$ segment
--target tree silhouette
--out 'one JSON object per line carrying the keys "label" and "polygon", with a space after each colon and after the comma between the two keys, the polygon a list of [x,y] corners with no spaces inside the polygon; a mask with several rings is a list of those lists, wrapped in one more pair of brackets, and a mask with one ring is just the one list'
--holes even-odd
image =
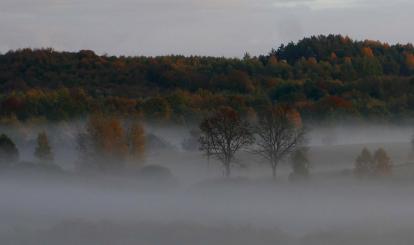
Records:
{"label": "tree silhouette", "polygon": [[19,153],[17,148],[13,141],[7,136],[7,135],[4,134],[0,135],[0,164],[3,166],[9,166],[18,161],[19,157]]}
{"label": "tree silhouette", "polygon": [[231,172],[231,167],[237,152],[243,148],[253,143],[253,137],[249,128],[249,125],[245,121],[241,119],[238,113],[230,107],[222,107],[217,110],[214,115],[211,116],[204,119],[200,125],[201,133],[200,140],[201,150],[205,151],[208,156],[214,156],[220,161],[221,161],[225,169],[225,176],[230,178]]}
{"label": "tree silhouette", "polygon": [[266,110],[266,112],[262,115],[256,128],[256,132],[258,137],[257,142],[257,149],[253,149],[255,153],[261,155],[269,164],[271,168],[273,178],[276,179],[276,169],[280,162],[291,153],[297,149],[304,141],[305,131],[303,127],[295,125],[296,123],[291,118],[289,109],[278,106],[272,106]]}

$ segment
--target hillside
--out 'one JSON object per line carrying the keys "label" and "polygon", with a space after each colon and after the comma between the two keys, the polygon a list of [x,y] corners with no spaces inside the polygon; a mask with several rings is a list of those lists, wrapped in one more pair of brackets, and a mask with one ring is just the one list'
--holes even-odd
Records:
{"label": "hillside", "polygon": [[357,41],[338,35],[306,37],[297,43],[289,43],[258,57],[251,57],[247,53],[243,59],[218,57],[178,56],[148,57],[128,57],[100,56],[91,51],[83,50],[76,53],[55,51],[51,49],[27,49],[12,51],[0,55],[0,111],[2,117],[15,117],[20,120],[42,117],[51,120],[63,120],[77,117],[96,111],[129,115],[136,114],[155,119],[181,121],[188,119],[195,119],[221,105],[231,106],[246,116],[252,116],[269,102],[289,105],[299,111],[305,120],[323,120],[349,118],[396,120],[413,116],[414,109],[414,49],[413,45],[391,45],[375,41]]}

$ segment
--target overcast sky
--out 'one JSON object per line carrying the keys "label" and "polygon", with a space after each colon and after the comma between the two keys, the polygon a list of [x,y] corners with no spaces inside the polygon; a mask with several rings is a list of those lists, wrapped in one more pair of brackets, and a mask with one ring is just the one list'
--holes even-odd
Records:
{"label": "overcast sky", "polygon": [[253,55],[264,54],[283,43],[297,40],[305,36],[319,34],[340,33],[356,39],[372,39],[395,43],[414,42],[414,33],[412,29],[414,0],[0,0],[0,52],[27,47],[37,48],[42,47],[52,47],[58,50],[68,50],[91,49],[100,54],[129,55],[160,55],[169,54],[231,56],[242,56],[246,51]]}

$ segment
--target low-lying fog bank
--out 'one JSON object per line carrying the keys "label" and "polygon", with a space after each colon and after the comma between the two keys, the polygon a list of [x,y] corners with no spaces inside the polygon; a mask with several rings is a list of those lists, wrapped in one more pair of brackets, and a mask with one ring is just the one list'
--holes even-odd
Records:
{"label": "low-lying fog bank", "polygon": [[[309,160],[311,165],[309,178],[296,182],[288,180],[292,169],[287,161],[278,166],[277,180],[272,180],[269,166],[246,150],[237,155],[239,166],[234,167],[231,179],[223,178],[223,169],[219,162],[212,160],[209,165],[202,152],[186,150],[181,143],[188,137],[188,129],[178,128],[147,128],[147,133],[152,135],[153,145],[149,144],[144,166],[134,172],[113,174],[109,173],[82,173],[74,171],[73,162],[77,160],[75,139],[77,125],[54,126],[48,129],[56,163],[62,169],[47,172],[25,168],[8,169],[0,171],[0,244],[46,245],[51,244],[73,245],[130,244],[178,245],[187,244],[291,244],[295,245],[346,244],[382,245],[389,244],[414,244],[414,233],[410,232],[414,224],[414,169],[410,127],[341,127],[326,129],[313,128],[309,134]],[[358,178],[353,171],[355,160],[365,146],[372,151],[381,148],[385,149],[393,163],[392,175],[367,178]],[[29,134],[19,138],[15,133],[13,138],[21,152],[22,161],[33,161],[33,141],[36,134]]]}
{"label": "low-lying fog bank", "polygon": [[3,177],[0,181],[0,244],[191,244],[385,244],[391,241],[395,244],[408,244],[414,241],[414,235],[408,231],[414,224],[414,182],[406,182],[375,180],[357,180],[346,177],[326,180],[316,179],[301,183],[293,183],[282,181],[275,182],[268,180],[251,180],[243,178],[207,180],[187,187],[178,185],[173,188],[144,189],[139,181],[121,181],[112,176],[112,185],[108,183],[109,177],[87,177],[83,176],[69,177],[44,176],[21,179],[25,176]]}

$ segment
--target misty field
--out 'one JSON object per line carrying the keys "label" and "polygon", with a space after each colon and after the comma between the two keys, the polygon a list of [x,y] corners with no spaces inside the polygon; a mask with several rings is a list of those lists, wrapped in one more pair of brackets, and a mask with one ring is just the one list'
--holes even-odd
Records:
{"label": "misty field", "polygon": [[[61,171],[42,171],[30,168],[5,170],[0,173],[0,244],[166,244],[384,244],[412,244],[414,236],[410,231],[414,224],[414,164],[412,164],[411,129],[404,127],[349,127],[312,130],[309,134],[309,160],[311,164],[309,179],[301,181],[290,181],[289,176],[291,169],[289,162],[284,160],[279,169],[277,179],[273,180],[269,168],[256,156],[244,151],[238,155],[238,166],[234,167],[232,177],[224,178],[222,165],[214,159],[208,164],[202,152],[185,150],[181,144],[189,134],[186,128],[157,127],[147,127],[147,132],[158,136],[157,144],[149,145],[144,167],[150,170],[125,174],[76,172],[70,163],[76,161],[75,132],[79,128],[75,125],[48,125],[50,143],[53,147],[55,163],[61,167]],[[365,146],[369,149],[384,148],[392,159],[393,167],[392,175],[358,179],[353,173],[355,159]],[[9,131],[15,138],[24,161],[33,161],[33,141],[36,135]],[[162,174],[150,169],[152,165],[165,170]]]}

